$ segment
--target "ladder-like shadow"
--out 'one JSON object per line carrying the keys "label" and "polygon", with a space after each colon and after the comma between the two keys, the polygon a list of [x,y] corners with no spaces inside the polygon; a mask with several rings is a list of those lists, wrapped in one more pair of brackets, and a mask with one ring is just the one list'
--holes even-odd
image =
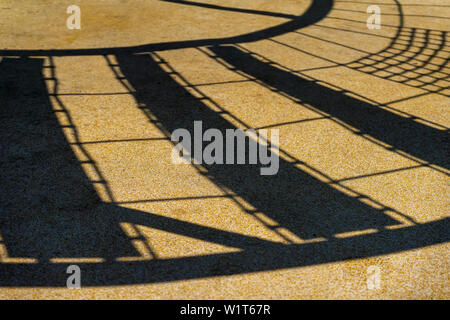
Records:
{"label": "ladder-like shadow", "polygon": [[[70,114],[59,99],[55,88],[53,93],[48,92],[44,80],[57,82],[54,72],[49,78],[43,78],[43,68],[55,69],[53,65],[43,67],[43,59],[4,58],[0,64],[1,116],[1,140],[2,146],[0,175],[2,211],[0,217],[1,249],[0,286],[65,286],[67,262],[57,263],[54,258],[100,258],[100,261],[79,263],[83,273],[82,286],[90,286],[161,282],[303,266],[377,255],[406,250],[448,241],[448,219],[394,230],[385,230],[385,226],[398,224],[394,219],[354,198],[344,195],[285,161],[281,160],[279,176],[260,177],[257,166],[206,166],[209,178],[216,183],[226,185],[243,198],[293,232],[306,238],[320,235],[328,237],[327,241],[286,245],[186,222],[156,214],[129,209],[101,201],[92,185],[107,185],[97,168],[98,180],[89,180],[81,169],[82,165],[96,165],[87,152],[82,150],[87,160],[77,160],[62,130],[76,141],[76,129],[70,119]],[[205,128],[213,126],[222,130],[234,127],[218,113],[213,112],[173,80],[150,55],[136,56],[118,56],[120,69],[136,90],[135,97],[144,110],[158,116],[158,120],[169,132],[180,126],[191,130],[192,120],[202,120]],[[240,249],[240,252],[211,254],[201,256],[160,259],[141,233],[131,238],[120,228],[123,222],[140,225]],[[129,261],[117,260],[122,256],[140,257],[132,243],[136,240],[145,242],[150,253],[149,259]],[[332,234],[360,228],[380,228],[377,233],[341,239]],[[49,96],[58,101],[51,106]],[[58,121],[56,114],[67,117]]]}
{"label": "ladder-like shadow", "polygon": [[[101,201],[93,185],[101,184],[108,187],[94,161],[80,144],[72,142],[85,160],[78,160],[64,134],[63,129],[70,139],[76,139],[77,132],[66,109],[57,96],[49,93],[44,79],[58,85],[54,77],[43,78],[44,69],[51,69],[55,66],[43,66],[44,58],[4,58],[0,63],[0,92],[3,97],[0,102],[0,124],[1,158],[0,183],[1,187],[0,200],[1,205],[0,226],[0,285],[33,285],[34,280],[36,285],[64,285],[64,273],[45,274],[57,267],[51,259],[100,258],[108,265],[116,262],[119,257],[139,257],[140,254],[132,244],[132,240],[141,240],[148,244],[142,236],[130,238],[121,227],[121,223],[139,224],[177,234],[241,249],[257,245],[273,245],[270,242],[161,216],[125,208]],[[26,270],[34,268],[33,264],[21,263],[19,259],[32,260],[39,264],[38,275],[28,272],[13,272],[17,268]],[[98,179],[90,181],[81,166],[88,166],[96,172]],[[50,96],[57,100],[56,106],[51,105]],[[30,279],[40,275],[41,279]],[[153,250],[148,248],[154,257]]]}
{"label": "ladder-like shadow", "polygon": [[[215,164],[202,166],[206,171],[205,176],[217,185],[222,186],[241,197],[255,208],[255,212],[263,213],[303,239],[322,237],[328,238],[338,233],[374,228],[383,228],[388,225],[398,224],[398,222],[377,209],[368,206],[356,199],[345,195],[296,167],[295,164],[279,158],[279,172],[271,176],[261,176],[259,165],[241,164],[237,165]],[[134,89],[137,102],[163,131],[169,137],[176,130],[180,128],[189,130],[192,140],[189,145],[194,146],[194,121],[202,121],[203,131],[212,128],[219,130],[225,138],[227,129],[237,129],[234,125],[224,117],[225,113],[221,111],[214,111],[179,84],[162,68],[162,64],[149,55],[122,55],[117,57],[119,70]],[[248,164],[249,155],[245,154],[245,158]],[[203,148],[209,143],[205,142]],[[225,148],[222,153],[226,154]]]}

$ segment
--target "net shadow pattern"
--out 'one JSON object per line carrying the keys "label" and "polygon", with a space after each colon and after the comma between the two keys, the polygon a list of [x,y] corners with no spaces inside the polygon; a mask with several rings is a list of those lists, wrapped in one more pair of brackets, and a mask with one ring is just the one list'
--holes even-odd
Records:
{"label": "net shadow pattern", "polygon": [[367,55],[359,59],[348,64],[348,67],[361,72],[392,81],[425,90],[429,92],[438,93],[448,96],[450,95],[445,90],[449,88],[450,83],[449,79],[450,75],[449,59],[450,55],[449,35],[447,31],[435,30],[419,28],[401,27],[389,46],[376,53]]}

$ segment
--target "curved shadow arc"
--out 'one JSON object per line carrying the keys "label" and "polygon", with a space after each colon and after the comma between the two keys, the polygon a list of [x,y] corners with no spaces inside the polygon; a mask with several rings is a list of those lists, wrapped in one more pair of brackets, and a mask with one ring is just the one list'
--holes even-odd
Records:
{"label": "curved shadow arc", "polygon": [[0,55],[37,56],[68,56],[101,55],[145,52],[152,51],[159,51],[179,49],[206,46],[231,44],[251,42],[265,39],[276,36],[314,24],[326,17],[333,7],[334,0],[314,0],[309,8],[301,15],[290,21],[265,29],[237,36],[222,38],[198,39],[200,40],[167,42],[125,47],[105,48],[79,49],[61,49],[39,50],[0,50]]}
{"label": "curved shadow arc", "polygon": [[[103,263],[83,263],[79,264],[83,274],[82,281],[82,286],[108,286],[153,283],[195,279],[208,277],[232,275],[309,266],[348,260],[380,256],[448,242],[450,238],[448,231],[450,224],[450,218],[445,218],[440,220],[394,230],[387,230],[377,233],[340,239],[335,238],[327,241],[307,244],[279,245],[264,246],[237,252],[166,259],[158,259],[142,261],[131,261],[125,262],[111,261]],[[0,274],[5,275],[1,279],[0,286],[13,286],[22,287],[33,286],[60,287],[65,285],[66,273],[67,266],[72,263],[41,263],[37,264],[0,264]]]}

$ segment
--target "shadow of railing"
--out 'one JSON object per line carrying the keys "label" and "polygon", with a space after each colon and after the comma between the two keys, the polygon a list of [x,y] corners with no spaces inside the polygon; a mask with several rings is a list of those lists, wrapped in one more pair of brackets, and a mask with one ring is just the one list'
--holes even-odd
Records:
{"label": "shadow of railing", "polygon": [[[236,201],[243,213],[257,218],[256,213],[263,213],[277,222],[277,226],[265,226],[275,232],[281,226],[300,238],[299,243],[284,244],[191,223],[156,214],[120,207],[102,173],[79,139],[76,127],[58,92],[58,81],[52,55],[116,54],[117,64],[108,61],[118,80],[132,85],[127,88],[148,118],[169,138],[174,129],[184,128],[193,134],[193,121],[202,120],[204,129],[215,128],[221,131],[237,128],[223,116],[234,116],[225,110],[213,111],[200,99],[189,92],[165,70],[175,70],[156,54],[133,54],[140,50],[169,49],[204,45],[234,70],[256,78],[258,82],[297,99],[359,130],[360,135],[369,135],[415,157],[448,169],[448,158],[445,152],[448,138],[445,132],[400,116],[351,96],[347,92],[330,89],[264,62],[237,48],[224,45],[241,41],[251,41],[291,31],[315,22],[330,10],[333,1],[315,2],[306,16],[263,32],[224,40],[204,40],[143,46],[139,48],[47,51],[31,52],[49,55],[46,59],[26,57],[31,51],[18,52],[23,58],[4,57],[0,62],[1,168],[0,177],[2,210],[0,214],[0,286],[37,286],[60,287],[66,285],[68,259],[78,259],[83,271],[82,286],[100,286],[173,281],[313,265],[381,255],[449,242],[449,218],[422,224],[349,188],[345,193],[307,173],[300,168],[307,165],[280,148],[279,175],[261,177],[258,165],[194,165],[198,172],[221,188],[229,199],[241,198],[255,208],[249,211]],[[145,226],[239,249],[239,252],[207,254],[199,256],[161,259],[138,228],[134,228],[133,235],[124,232],[123,223]],[[342,237],[337,234],[371,229],[371,233]],[[104,203],[96,193],[100,187],[108,197]],[[83,169],[87,165],[97,178],[87,177]],[[45,69],[50,70],[50,77],[44,77]],[[0,51],[11,56],[14,51]],[[391,215],[409,223],[403,224]],[[133,259],[121,260],[125,256]],[[45,81],[53,82],[51,87]],[[142,245],[137,249],[136,242]]]}

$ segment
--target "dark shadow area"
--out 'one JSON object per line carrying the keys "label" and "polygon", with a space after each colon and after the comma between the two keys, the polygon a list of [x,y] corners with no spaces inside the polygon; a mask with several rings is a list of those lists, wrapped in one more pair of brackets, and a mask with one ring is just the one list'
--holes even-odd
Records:
{"label": "dark shadow area", "polygon": [[[53,111],[43,74],[43,59],[4,58],[0,63],[0,81],[1,99],[0,103],[1,171],[0,170],[2,212],[0,216],[0,232],[11,256],[37,258],[42,262],[55,257],[71,257],[114,256],[133,255],[134,249],[118,224],[113,224],[98,210],[101,203],[93,186],[93,181],[89,181],[63,133],[63,129],[71,130],[70,125],[64,127],[59,124],[55,114],[66,112],[62,109]],[[68,115],[62,114],[63,119]]]}
{"label": "dark shadow area", "polygon": [[[206,227],[144,212],[124,208],[101,201],[92,185],[105,182],[101,180],[93,181],[88,179],[81,166],[94,163],[90,160],[80,162],[76,157],[62,130],[74,130],[69,113],[60,102],[58,109],[53,109],[49,99],[50,94],[44,80],[58,81],[52,77],[44,78],[43,70],[55,66],[43,66],[44,59],[34,58],[4,58],[0,63],[0,131],[1,135],[0,180],[1,189],[0,200],[2,205],[0,215],[0,243],[10,258],[36,259],[38,269],[37,274],[28,272],[36,266],[32,264],[3,261],[5,252],[0,257],[0,285],[64,285],[65,273],[45,274],[61,267],[50,261],[56,258],[102,258],[108,266],[120,257],[140,257],[131,240],[145,240],[142,236],[129,238],[121,228],[120,223],[125,222],[147,226],[232,247],[241,248],[258,245],[276,245],[268,241]],[[69,124],[61,125],[57,119],[57,114],[62,114],[62,122],[69,120]],[[27,271],[15,273],[16,267]],[[99,284],[97,276],[93,283]],[[111,283],[100,282],[106,286]]]}
{"label": "dark shadow area", "polygon": [[25,257],[38,258],[42,263],[56,257],[102,257],[108,259],[126,256],[136,256],[137,252],[119,225],[120,222],[132,222],[163,229],[167,231],[234,247],[245,247],[245,243],[267,243],[262,240],[258,241],[251,238],[211,229],[211,233],[206,232],[208,228],[160,216],[154,216],[150,214],[110,205],[100,200],[93,186],[97,182],[88,179],[81,166],[89,161],[78,161],[61,130],[72,125],[60,126],[55,113],[66,113],[64,109],[52,110],[42,72],[42,59],[12,59],[6,58],[0,64],[1,76],[0,81],[3,97],[0,110],[2,151],[1,156],[1,194],[2,212],[0,216],[0,233],[11,257]]}
{"label": "dark shadow area", "polygon": [[359,130],[359,134],[366,134],[393,147],[392,150],[401,150],[413,156],[450,170],[448,149],[444,148],[449,142],[449,134],[445,132],[396,114],[348,95],[350,92],[337,91],[265,63],[253,57],[249,54],[231,46],[210,47],[209,49],[218,57],[222,59],[239,71],[258,79],[267,85],[298,99],[303,103],[307,103],[319,110],[326,113]]}

